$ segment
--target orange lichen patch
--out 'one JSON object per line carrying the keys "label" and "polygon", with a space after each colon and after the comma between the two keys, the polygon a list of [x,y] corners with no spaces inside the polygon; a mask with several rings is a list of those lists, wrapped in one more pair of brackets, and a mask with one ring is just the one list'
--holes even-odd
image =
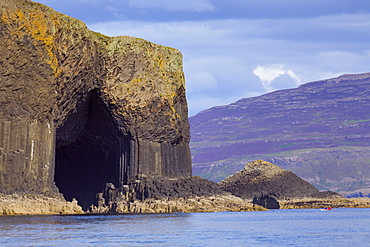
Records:
{"label": "orange lichen patch", "polygon": [[[7,15],[4,14],[2,17],[2,22],[12,22],[18,26],[14,34],[19,36],[23,36],[27,35],[33,37],[37,41],[44,45],[46,51],[46,62],[50,65],[56,75],[60,72],[59,70],[58,61],[53,51],[57,48],[54,43],[54,37],[55,27],[53,22],[56,21],[56,17],[53,15],[48,18],[46,17],[46,13],[43,13],[41,9],[34,8],[27,11],[18,9],[14,12]],[[40,52],[42,56],[45,56],[42,52]],[[49,22],[51,18],[52,22]]]}
{"label": "orange lichen patch", "polygon": [[[59,74],[58,67],[58,61],[53,51],[55,49],[54,38],[52,34],[52,29],[53,23],[47,22],[47,19],[43,13],[39,12],[31,13],[28,19],[28,25],[25,27],[28,33],[30,33],[35,40],[39,41],[44,44],[48,55],[47,62],[53,70],[55,74]],[[56,19],[52,18],[54,20]],[[27,21],[27,19],[24,20]]]}

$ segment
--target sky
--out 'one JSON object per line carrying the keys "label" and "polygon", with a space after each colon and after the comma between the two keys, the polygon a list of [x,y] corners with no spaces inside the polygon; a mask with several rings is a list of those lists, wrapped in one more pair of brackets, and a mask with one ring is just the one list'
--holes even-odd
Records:
{"label": "sky", "polygon": [[230,104],[242,98],[258,96],[272,91],[297,87],[301,84],[313,81],[326,79],[345,74],[370,72],[370,1],[364,0],[186,0],[36,0],[55,9],[55,10],[83,21],[92,30],[110,36],[131,36],[145,39],[158,44],[178,49],[182,52],[189,112],[189,117],[214,106]]}

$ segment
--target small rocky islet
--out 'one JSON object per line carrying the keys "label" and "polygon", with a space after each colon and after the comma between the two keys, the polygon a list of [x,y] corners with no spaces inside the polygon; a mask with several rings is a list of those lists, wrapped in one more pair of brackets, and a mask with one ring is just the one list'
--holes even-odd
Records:
{"label": "small rocky islet", "polygon": [[271,208],[306,208],[327,206],[338,207],[370,207],[370,202],[351,200],[332,192],[319,192],[315,188],[292,173],[260,160],[249,163],[241,171],[219,183],[215,183],[192,175],[191,159],[189,145],[190,136],[181,52],[133,37],[108,37],[88,30],[82,22],[56,12],[44,5],[25,0],[8,0],[0,3],[2,9],[0,21],[0,127],[0,215],[37,214],[129,213],[213,212],[218,211],[253,211]]}

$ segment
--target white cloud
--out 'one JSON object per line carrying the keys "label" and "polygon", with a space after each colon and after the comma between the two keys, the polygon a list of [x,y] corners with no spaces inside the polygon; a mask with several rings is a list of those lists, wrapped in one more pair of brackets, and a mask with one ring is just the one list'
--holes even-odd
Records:
{"label": "white cloud", "polygon": [[186,0],[188,1],[180,0],[129,0],[131,6],[144,9],[147,8],[159,8],[168,10],[173,11],[185,11],[206,12],[212,12],[216,11],[216,8],[210,1],[206,0]]}
{"label": "white cloud", "polygon": [[120,9],[109,5],[108,4],[105,8],[113,14],[113,16],[118,17],[123,17],[125,16],[121,13]]}
{"label": "white cloud", "polygon": [[285,66],[281,64],[273,64],[273,65],[266,67],[262,66],[258,66],[257,68],[253,70],[253,74],[257,76],[261,81],[264,88],[267,92],[273,91],[275,89],[272,84],[273,81],[277,78],[283,75],[286,75],[290,77],[295,81],[296,85],[300,85],[301,81],[299,77],[295,74],[293,70],[291,70],[285,69]]}
{"label": "white cloud", "polygon": [[84,4],[92,4],[96,5],[101,2],[104,2],[104,0],[73,0],[76,2],[80,2]]}
{"label": "white cloud", "polygon": [[[244,19],[201,21],[163,22],[143,22],[127,21],[103,23],[88,25],[91,29],[111,36],[126,35],[142,38],[166,46],[173,47],[180,50],[184,56],[184,70],[186,78],[190,115],[194,114],[198,111],[219,104],[228,104],[232,98],[236,100],[246,97],[259,95],[268,91],[295,87],[302,83],[334,77],[340,74],[349,73],[359,73],[369,71],[370,57],[368,42],[364,40],[364,32],[368,30],[366,18],[361,15],[347,16],[323,17],[304,20],[252,20]],[[365,23],[364,25],[356,24],[357,29],[341,28],[341,25],[334,25],[335,21],[348,25],[352,23]],[[330,31],[334,28],[335,32]],[[370,15],[367,16],[370,21]]]}

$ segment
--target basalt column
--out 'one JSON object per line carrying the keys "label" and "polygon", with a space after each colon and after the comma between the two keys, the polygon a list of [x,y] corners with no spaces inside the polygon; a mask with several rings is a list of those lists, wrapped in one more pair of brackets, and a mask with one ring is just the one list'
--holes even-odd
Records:
{"label": "basalt column", "polygon": [[0,192],[5,193],[22,193],[26,192],[37,193],[55,193],[57,190],[53,183],[54,177],[54,139],[55,133],[52,122],[33,120],[35,121],[26,120],[18,117],[4,116],[0,115]]}

